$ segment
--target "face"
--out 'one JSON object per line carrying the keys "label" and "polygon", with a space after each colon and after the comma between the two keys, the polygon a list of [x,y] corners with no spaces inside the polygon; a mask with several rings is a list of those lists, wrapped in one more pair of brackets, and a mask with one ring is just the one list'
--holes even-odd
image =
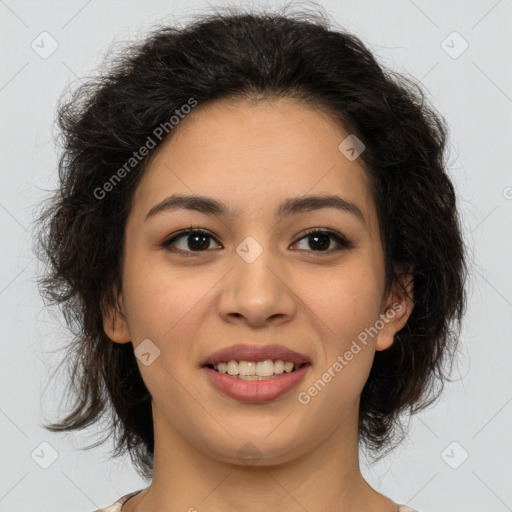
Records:
{"label": "face", "polygon": [[[105,315],[105,332],[115,343],[133,342],[142,376],[152,396],[155,433],[163,432],[218,460],[242,463],[241,452],[254,449],[262,465],[288,462],[326,441],[337,431],[356,440],[359,397],[368,376],[376,350],[388,348],[410,312],[394,287],[385,293],[384,258],[377,213],[361,158],[349,159],[338,147],[350,134],[319,111],[291,99],[258,102],[224,101],[195,108],[158,150],[137,187],[125,231],[123,282],[118,311]],[[291,354],[258,351],[275,344],[305,356],[299,377],[286,371],[268,380],[243,380],[204,366],[211,354],[236,345],[251,345],[253,352],[219,356],[225,360],[248,360],[247,369],[255,359],[295,359]],[[165,208],[165,199],[177,194],[208,197],[225,206],[227,213],[208,208],[191,209],[175,203]],[[304,202],[308,196],[337,196],[337,203]],[[233,374],[243,365],[231,365]]]}

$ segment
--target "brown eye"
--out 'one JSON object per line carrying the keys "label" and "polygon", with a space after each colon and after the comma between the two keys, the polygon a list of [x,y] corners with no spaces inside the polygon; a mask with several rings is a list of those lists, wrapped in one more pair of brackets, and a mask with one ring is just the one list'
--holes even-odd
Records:
{"label": "brown eye", "polygon": [[313,252],[334,252],[331,250],[327,250],[331,247],[331,242],[334,241],[338,248],[334,250],[353,248],[353,244],[344,236],[341,233],[315,228],[308,231],[305,236],[298,240],[296,244],[306,239],[308,245],[305,250]]}
{"label": "brown eye", "polygon": [[183,253],[200,252],[204,252],[209,249],[211,244],[210,241],[215,239],[208,232],[200,229],[190,229],[173,236],[162,243],[162,247],[163,247],[173,252]]}
{"label": "brown eye", "polygon": [[[196,228],[186,230],[182,231],[163,242],[161,246],[170,251],[185,256],[193,256],[197,253],[208,252],[211,247],[212,239],[219,246],[215,249],[221,248],[210,233],[202,229]],[[348,249],[353,247],[353,243],[340,233],[329,230],[313,228],[300,238],[294,245],[298,244],[299,242],[306,241],[307,245],[303,250],[320,254],[324,253],[328,254],[343,249]]]}

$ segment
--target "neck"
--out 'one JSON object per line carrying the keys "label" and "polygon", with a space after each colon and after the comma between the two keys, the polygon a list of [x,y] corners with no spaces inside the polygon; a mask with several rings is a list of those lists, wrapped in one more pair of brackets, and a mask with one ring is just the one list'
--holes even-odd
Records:
{"label": "neck", "polygon": [[202,510],[232,512],[243,510],[247,512],[309,511],[322,512],[354,512],[362,510],[370,512],[395,512],[396,504],[370,487],[360,473],[357,438],[357,409],[320,445],[314,446],[307,452],[296,458],[288,456],[284,462],[274,463],[263,456],[250,463],[243,464],[219,460],[215,455],[190,443],[164,420],[158,410],[154,408],[155,444],[154,472],[151,485],[126,503],[122,512],[146,512],[157,510],[164,512],[186,511],[193,512]]}

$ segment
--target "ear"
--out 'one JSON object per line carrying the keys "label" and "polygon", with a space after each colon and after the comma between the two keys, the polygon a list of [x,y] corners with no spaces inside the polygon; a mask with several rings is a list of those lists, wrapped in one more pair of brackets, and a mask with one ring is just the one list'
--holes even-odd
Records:
{"label": "ear", "polygon": [[102,307],[103,315],[103,328],[107,336],[113,341],[120,344],[129,343],[131,339],[126,318],[122,293],[118,294],[116,288],[113,291],[113,297],[115,297],[114,306],[110,305]]}
{"label": "ear", "polygon": [[380,351],[388,349],[393,343],[395,334],[401,330],[406,324],[414,308],[413,293],[413,270],[412,266],[402,266],[394,269],[397,277],[393,282],[390,290],[384,299],[380,317],[381,320],[384,325],[379,331],[376,344],[376,350]]}

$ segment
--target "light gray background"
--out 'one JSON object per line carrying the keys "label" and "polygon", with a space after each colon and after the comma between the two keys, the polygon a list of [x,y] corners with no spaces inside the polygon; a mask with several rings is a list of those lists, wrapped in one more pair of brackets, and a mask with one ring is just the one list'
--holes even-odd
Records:
{"label": "light gray background", "polygon": [[[445,116],[451,128],[450,168],[460,199],[466,238],[471,250],[470,302],[463,333],[459,363],[439,403],[410,421],[410,438],[395,452],[375,468],[362,467],[369,483],[389,497],[424,512],[499,512],[512,510],[511,461],[512,386],[510,377],[512,292],[511,261],[512,178],[511,167],[512,80],[510,73],[512,0],[466,1],[337,1],[321,2],[340,24],[360,36],[386,65],[411,74],[425,86],[434,105]],[[0,380],[0,511],[90,511],[113,502],[121,495],[146,486],[131,467],[128,459],[109,460],[109,445],[86,452],[77,449],[93,439],[82,434],[56,435],[40,427],[43,418],[54,419],[65,381],[48,386],[50,373],[60,359],[59,352],[51,352],[70,340],[58,314],[44,308],[34,284],[38,266],[31,250],[31,224],[34,206],[56,185],[57,150],[52,140],[55,105],[67,83],[93,72],[112,42],[138,38],[156,22],[177,18],[184,23],[190,14],[210,9],[204,1],[48,1],[0,0],[1,65],[0,86],[1,123],[0,232],[0,312],[3,329]],[[39,35],[45,30],[59,43],[56,51],[45,60],[30,47],[33,40],[42,47]],[[50,461],[51,451],[40,442],[49,442],[59,457],[45,470],[30,457],[35,449],[40,461]],[[470,46],[459,57],[452,58],[465,43],[451,32],[457,31]],[[455,470],[462,460],[466,451],[470,456]],[[262,2],[245,2],[255,6]]]}

